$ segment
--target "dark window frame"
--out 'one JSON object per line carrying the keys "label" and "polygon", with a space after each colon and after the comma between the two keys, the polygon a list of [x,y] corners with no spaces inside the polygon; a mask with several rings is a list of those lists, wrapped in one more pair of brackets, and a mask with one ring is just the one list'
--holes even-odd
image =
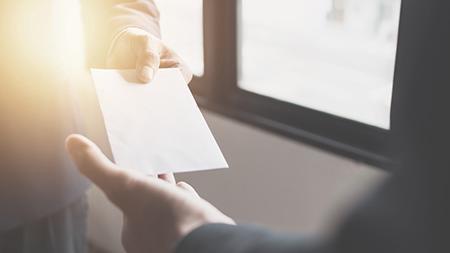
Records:
{"label": "dark window frame", "polygon": [[239,52],[238,43],[239,0],[229,0],[225,1],[204,1],[203,5],[204,17],[204,54],[205,68],[203,77],[195,77],[190,86],[196,98],[198,104],[203,108],[224,115],[289,138],[374,166],[385,169],[390,169],[392,165],[389,149],[390,132],[387,130],[312,109],[243,90],[238,88],[238,56]]}

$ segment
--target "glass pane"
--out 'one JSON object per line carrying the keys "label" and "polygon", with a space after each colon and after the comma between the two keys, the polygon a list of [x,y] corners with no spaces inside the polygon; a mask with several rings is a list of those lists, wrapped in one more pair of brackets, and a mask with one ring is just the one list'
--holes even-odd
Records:
{"label": "glass pane", "polygon": [[193,71],[195,75],[199,76],[203,75],[204,70],[203,49],[203,0],[156,0],[156,4],[158,5],[161,15],[161,25],[163,40],[180,55],[187,63]]}
{"label": "glass pane", "polygon": [[240,5],[240,69],[239,86],[243,89],[271,97],[383,128],[389,129],[389,117],[400,10],[400,0],[281,0],[277,1],[265,0],[241,0]]}

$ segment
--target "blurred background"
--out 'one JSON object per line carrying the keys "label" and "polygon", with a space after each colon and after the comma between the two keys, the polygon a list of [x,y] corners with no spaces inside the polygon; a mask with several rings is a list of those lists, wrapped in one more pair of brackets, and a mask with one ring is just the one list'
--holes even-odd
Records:
{"label": "blurred background", "polygon": [[[186,59],[196,75],[197,86],[211,86],[212,90],[218,89],[230,99],[217,102],[213,96],[196,96],[212,131],[230,165],[230,169],[182,174],[177,177],[193,184],[201,195],[239,222],[261,224],[276,230],[296,232],[308,236],[325,236],[332,231],[336,221],[353,202],[389,175],[381,168],[387,158],[378,150],[383,150],[389,129],[390,102],[395,69],[395,60],[401,0],[243,0],[237,1],[203,0],[157,0],[160,9],[163,39]],[[95,187],[89,193],[90,205],[89,236],[94,245],[109,252],[123,252],[120,243],[121,216]],[[233,64],[210,64],[208,51],[212,49],[235,55]],[[211,28],[217,26],[218,33],[232,19],[233,45],[228,45],[229,30],[223,31],[224,36],[211,36]],[[234,101],[243,93],[248,100],[256,101],[253,106],[242,106]],[[233,88],[225,90],[217,86],[225,82],[221,76],[233,83]],[[257,113],[255,108],[271,113]],[[235,73],[231,78],[223,73]],[[214,37],[221,40],[213,45]],[[203,107],[202,100],[210,101]]]}

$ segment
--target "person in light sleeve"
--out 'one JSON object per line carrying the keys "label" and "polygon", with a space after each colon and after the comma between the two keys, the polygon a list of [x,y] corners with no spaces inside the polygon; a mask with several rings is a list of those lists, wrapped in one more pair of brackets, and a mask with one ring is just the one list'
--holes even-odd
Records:
{"label": "person in light sleeve", "polygon": [[[86,223],[87,207],[85,193],[90,184],[73,167],[66,155],[61,152],[66,134],[81,131],[74,122],[67,85],[67,73],[72,77],[78,77],[78,67],[85,69],[89,67],[126,68],[136,69],[136,75],[143,85],[150,82],[160,68],[176,67],[181,69],[188,82],[192,77],[189,70],[178,55],[164,44],[161,38],[158,9],[152,0],[9,0],[0,2],[0,56],[0,163],[0,253],[81,253],[88,252],[86,236]],[[79,22],[84,37],[77,42],[75,26],[71,21]],[[82,57],[84,66],[76,66]]]}

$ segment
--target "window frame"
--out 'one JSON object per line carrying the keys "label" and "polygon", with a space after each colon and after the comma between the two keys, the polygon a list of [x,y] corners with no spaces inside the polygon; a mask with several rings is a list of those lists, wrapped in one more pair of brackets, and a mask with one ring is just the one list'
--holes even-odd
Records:
{"label": "window frame", "polygon": [[194,78],[190,86],[200,107],[249,124],[288,138],[305,143],[336,154],[380,168],[389,170],[393,165],[389,150],[390,131],[320,111],[243,90],[238,87],[239,36],[238,32],[239,12],[239,0],[229,0],[225,1],[203,1],[204,55],[204,76]]}

